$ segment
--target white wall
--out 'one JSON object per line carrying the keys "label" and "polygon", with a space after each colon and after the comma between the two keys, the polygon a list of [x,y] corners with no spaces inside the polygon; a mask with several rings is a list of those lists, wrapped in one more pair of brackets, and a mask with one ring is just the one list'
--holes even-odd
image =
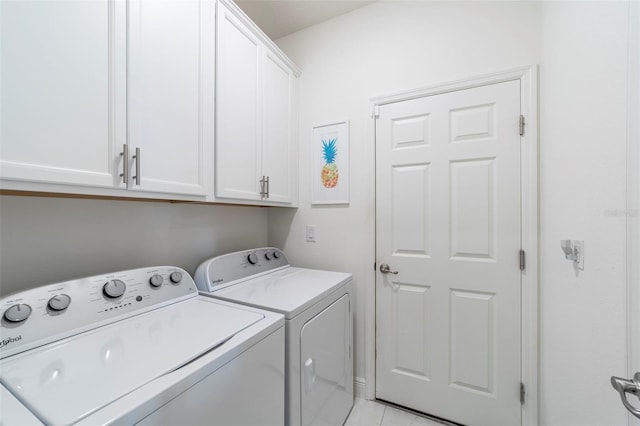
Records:
{"label": "white wall", "polygon": [[[626,216],[624,212],[626,205],[627,50],[628,2],[549,2],[544,4],[542,16],[541,117],[541,224],[541,340],[540,345],[541,379],[541,423],[553,425],[623,425],[626,417],[620,401],[609,384],[610,375],[626,376]],[[576,274],[570,263],[561,256],[560,239],[585,240],[585,270]]]}
{"label": "white wall", "polygon": [[192,275],[200,262],[214,255],[266,245],[267,241],[267,209],[241,207],[125,201],[2,196],[0,200],[0,296],[24,289],[65,280],[133,268],[165,264],[182,267]]}
{"label": "white wall", "polygon": [[[299,211],[273,210],[269,212],[270,243],[284,248],[293,262],[303,266],[353,271],[356,283],[356,376],[364,377],[364,287],[374,285],[374,132],[369,97],[539,63],[541,72],[540,124],[540,240],[541,246],[540,319],[540,425],[626,425],[626,414],[608,381],[611,374],[626,375],[625,317],[625,217],[614,212],[625,208],[626,84],[627,2],[410,2],[394,1],[377,3],[276,41],[302,70],[300,124],[301,198]],[[347,207],[311,207],[307,189],[310,185],[308,171],[312,125],[345,118],[351,120],[351,204]],[[586,270],[576,274],[560,250],[560,239],[584,239],[586,247]],[[317,225],[317,243],[305,243],[304,229],[307,224]]]}
{"label": "white wall", "polygon": [[[356,289],[356,377],[365,377],[364,336],[365,286],[374,286],[374,137],[374,126],[369,99],[373,96],[540,63],[539,42],[540,2],[446,2],[394,1],[376,3],[338,18],[278,40],[279,47],[303,70],[300,82],[300,162],[300,207],[298,211],[272,210],[269,215],[270,232],[269,239],[272,244],[284,248],[293,263],[304,266],[348,271],[354,274]],[[312,125],[330,122],[338,119],[350,119],[351,201],[349,207],[310,207],[309,149]],[[305,228],[306,224],[317,225],[317,243],[305,243]]]}

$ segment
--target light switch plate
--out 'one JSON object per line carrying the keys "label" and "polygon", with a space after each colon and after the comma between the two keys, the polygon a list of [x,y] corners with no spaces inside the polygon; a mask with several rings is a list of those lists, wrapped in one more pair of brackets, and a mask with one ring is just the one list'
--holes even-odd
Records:
{"label": "light switch plate", "polygon": [[316,227],[312,225],[307,225],[306,228],[306,241],[309,242],[316,242]]}

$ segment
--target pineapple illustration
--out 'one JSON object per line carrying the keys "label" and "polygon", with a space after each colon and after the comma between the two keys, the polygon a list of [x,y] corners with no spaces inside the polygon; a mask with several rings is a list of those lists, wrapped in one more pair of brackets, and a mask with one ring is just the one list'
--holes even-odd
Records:
{"label": "pineapple illustration", "polygon": [[323,166],[321,174],[322,183],[325,188],[334,188],[338,182],[339,172],[335,162],[337,153],[336,140],[335,138],[328,141],[322,140],[323,147],[322,147],[324,159],[326,164]]}

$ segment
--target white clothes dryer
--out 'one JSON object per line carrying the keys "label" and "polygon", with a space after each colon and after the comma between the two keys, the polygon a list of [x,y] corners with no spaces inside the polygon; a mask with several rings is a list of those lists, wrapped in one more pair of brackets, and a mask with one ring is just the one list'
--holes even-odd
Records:
{"label": "white clothes dryer", "polygon": [[273,311],[285,315],[286,343],[286,399],[286,424],[292,426],[305,425],[343,425],[354,403],[352,345],[353,334],[352,303],[352,274],[300,268],[290,266],[284,253],[277,248],[267,247],[227,254],[207,260],[197,268],[194,278],[201,293],[215,298]]}
{"label": "white clothes dryer", "polygon": [[0,298],[0,398],[0,424],[5,425],[161,425],[264,425],[282,425],[284,421],[284,319],[282,315],[198,295],[194,280],[181,268],[161,266],[113,273],[48,285]]}

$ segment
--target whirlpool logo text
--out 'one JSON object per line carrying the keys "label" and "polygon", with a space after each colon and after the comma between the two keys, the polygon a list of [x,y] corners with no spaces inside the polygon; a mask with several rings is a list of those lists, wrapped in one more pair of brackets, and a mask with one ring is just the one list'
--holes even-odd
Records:
{"label": "whirlpool logo text", "polygon": [[0,342],[0,348],[4,347],[12,343],[20,341],[22,336],[20,335],[16,337],[11,337],[4,339],[1,341]]}

